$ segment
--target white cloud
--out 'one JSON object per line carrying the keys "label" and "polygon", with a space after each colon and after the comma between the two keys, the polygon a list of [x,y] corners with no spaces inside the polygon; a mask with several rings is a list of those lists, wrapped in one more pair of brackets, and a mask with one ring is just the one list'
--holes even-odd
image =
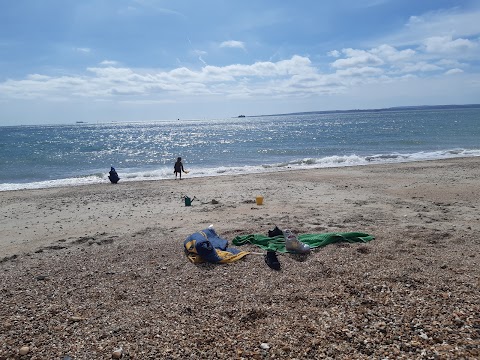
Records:
{"label": "white cloud", "polygon": [[[113,100],[123,102],[145,101],[154,103],[158,101],[174,102],[190,96],[249,98],[263,96],[301,98],[323,94],[337,94],[350,91],[361,84],[379,84],[392,83],[418,77],[428,77],[429,72],[438,77],[441,70],[446,75],[459,74],[465,65],[453,59],[422,60],[422,53],[409,49],[401,50],[386,44],[368,50],[348,48],[341,51],[332,50],[332,54],[343,58],[336,58],[331,65],[333,70],[329,73],[321,73],[308,57],[296,55],[281,61],[261,61],[250,64],[233,64],[225,66],[204,65],[200,70],[183,66],[167,71],[156,69],[137,69],[120,66],[117,62],[110,60],[101,61],[100,66],[87,68],[85,73],[74,76],[58,76],[33,74],[19,80],[10,80],[0,83],[0,99],[41,99],[45,101],[64,99],[92,99],[98,101],[106,101]],[[201,61],[206,52],[197,50],[193,52]]]}
{"label": "white cloud", "polygon": [[372,54],[376,55],[380,58],[393,63],[407,60],[412,58],[416,53],[413,49],[407,49],[399,51],[395,47],[385,44],[375,48],[370,51]]}
{"label": "white cloud", "polygon": [[239,48],[245,50],[245,46],[244,42],[233,40],[228,40],[230,41],[225,41],[220,44],[221,49],[222,48],[226,47],[227,48]]}
{"label": "white cloud", "polygon": [[468,39],[458,38],[453,41],[452,36],[434,36],[436,37],[431,37],[424,40],[424,48],[427,53],[449,53],[464,52],[476,48],[479,44]]}
{"label": "white cloud", "polygon": [[330,65],[335,68],[342,68],[364,66],[369,66],[382,65],[383,61],[377,56],[366,51],[362,50],[357,50],[349,48],[350,49],[342,49],[342,53],[348,56],[344,59],[339,59],[335,61]]}
{"label": "white cloud", "polygon": [[464,72],[463,70],[458,68],[453,68],[455,69],[451,69],[445,72],[446,75],[450,75],[459,74]]}
{"label": "white cloud", "polygon": [[447,34],[459,36],[471,36],[479,33],[478,25],[478,21],[480,17],[480,10],[478,9],[462,12],[455,8],[429,12],[420,16],[412,16],[406,26],[408,28],[413,32],[427,34]]}
{"label": "white cloud", "polygon": [[416,72],[429,72],[443,70],[440,66],[422,61],[421,62],[406,64],[402,69],[403,72],[411,72],[409,73]]}
{"label": "white cloud", "polygon": [[439,66],[446,67],[457,68],[466,67],[467,65],[466,63],[462,63],[454,59],[441,59],[435,63],[439,65]]}
{"label": "white cloud", "polygon": [[87,71],[91,72],[98,76],[98,77],[105,78],[126,78],[134,73],[131,69],[123,68],[118,68],[111,66],[107,67],[101,68],[87,68]]}
{"label": "white cloud", "polygon": [[109,60],[105,60],[101,62],[100,65],[109,66],[113,66],[118,65],[118,62],[116,61]]}
{"label": "white cloud", "polygon": [[438,37],[449,36],[453,38],[468,38],[477,37],[480,33],[480,29],[478,25],[480,20],[480,8],[472,9],[461,11],[456,8],[436,11],[416,16],[411,16],[409,20],[402,29],[396,32],[375,40],[376,43],[385,43],[396,47],[421,45],[424,40],[433,37]]}
{"label": "white cloud", "polygon": [[[353,49],[352,48],[342,49],[341,53],[335,49],[329,53],[338,57],[342,54],[346,56],[345,58],[338,59],[331,63],[332,68],[343,69],[353,68],[357,69],[362,68],[382,67],[398,67],[403,66],[402,64],[413,59],[416,54],[414,50],[410,49],[398,50],[394,47],[386,44],[384,44],[369,50]],[[353,73],[358,74],[357,70],[351,72]]]}
{"label": "white cloud", "polygon": [[[460,39],[454,40],[450,37],[437,37],[428,39],[427,46],[421,47],[416,50],[408,48],[400,50],[388,44],[383,44],[368,50],[347,48],[349,49],[342,49],[341,53],[335,50],[330,53],[342,56],[331,63],[331,66],[337,70],[336,74],[340,76],[349,77],[378,77],[381,75],[386,75],[395,77],[404,76],[408,74],[425,76],[425,73],[443,71],[447,68],[465,68],[471,65],[467,63],[462,63],[455,58],[466,58],[467,49],[475,49],[478,45],[472,41],[462,41],[466,39]],[[469,57],[475,61],[475,57]]]}
{"label": "white cloud", "polygon": [[440,74],[449,75],[468,68],[474,72],[479,63],[480,53],[480,29],[478,25],[480,18],[480,8],[461,10],[457,8],[435,11],[410,17],[407,23],[397,32],[375,39],[369,50],[342,50],[342,56],[330,65],[337,69],[345,69],[369,66],[383,69],[389,77],[409,76],[419,76],[423,78],[427,76],[439,76]]}
{"label": "white cloud", "polygon": [[377,77],[388,72],[391,75],[398,73],[403,73],[402,68],[411,63],[416,58],[417,52],[411,49],[398,50],[394,47],[386,44],[384,44],[369,50],[350,49],[343,49],[341,53],[335,50],[331,53],[339,56],[342,54],[347,57],[335,60],[331,65],[333,68],[346,71],[337,71],[337,74],[343,76],[364,77],[368,76]]}
{"label": "white cloud", "polygon": [[341,56],[341,54],[338,50],[335,50],[328,52],[327,55],[333,57],[337,58]]}
{"label": "white cloud", "polygon": [[201,72],[206,75],[206,79],[207,81],[209,76],[221,74],[236,77],[280,77],[299,74],[311,73],[316,71],[312,66],[311,62],[308,58],[295,55],[291,59],[274,62],[257,62],[251,65],[242,65],[240,64],[230,65],[223,67],[210,66],[206,67]]}
{"label": "white cloud", "polygon": [[366,66],[368,67],[356,67],[347,69],[339,70],[336,71],[336,74],[343,77],[364,77],[379,76],[383,74],[384,72],[383,70],[379,68],[370,67]]}
{"label": "white cloud", "polygon": [[85,53],[90,53],[91,51],[91,49],[89,48],[78,47],[74,49],[78,52]]}
{"label": "white cloud", "polygon": [[243,98],[254,96],[291,97],[302,97],[321,94],[334,94],[345,90],[352,82],[349,78],[358,78],[354,81],[362,81],[370,76],[378,76],[381,70],[370,68],[347,69],[337,74],[320,74],[312,64],[309,58],[296,55],[289,59],[276,62],[258,62],[248,65],[237,64],[226,66],[206,66],[199,70],[193,70],[185,67],[181,67],[168,71],[134,69],[110,66],[88,68],[86,74],[75,77],[50,77],[36,74],[22,80],[10,80],[0,84],[0,99],[41,99],[48,101],[55,99],[69,99],[69,100],[90,98],[96,101],[105,101],[112,100],[124,102],[168,100],[179,101],[184,97],[193,95],[220,96]]}
{"label": "white cloud", "polygon": [[52,77],[38,74],[30,74],[32,75],[28,75],[27,78],[28,80],[39,81],[43,81],[48,80]]}

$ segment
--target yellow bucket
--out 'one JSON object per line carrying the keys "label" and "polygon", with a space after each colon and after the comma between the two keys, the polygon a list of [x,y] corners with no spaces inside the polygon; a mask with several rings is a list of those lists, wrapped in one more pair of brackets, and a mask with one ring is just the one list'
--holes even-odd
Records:
{"label": "yellow bucket", "polygon": [[264,200],[263,196],[257,196],[256,199],[256,204],[258,205],[262,205],[263,203],[263,198]]}

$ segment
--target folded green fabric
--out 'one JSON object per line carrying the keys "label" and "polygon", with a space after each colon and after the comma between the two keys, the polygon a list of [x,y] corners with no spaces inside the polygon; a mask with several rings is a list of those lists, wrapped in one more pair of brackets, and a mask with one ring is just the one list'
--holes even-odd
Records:
{"label": "folded green fabric", "polygon": [[[344,233],[334,233],[312,234],[302,234],[297,236],[298,240],[305,244],[306,244],[313,248],[325,246],[332,243],[343,242],[356,243],[358,242],[365,243],[375,239],[375,237],[366,233],[356,232],[346,232]],[[257,246],[265,250],[271,250],[279,252],[287,252],[285,248],[285,238],[281,235],[274,237],[270,237],[259,234],[249,234],[235,237],[232,242],[234,245],[239,246],[249,243]]]}

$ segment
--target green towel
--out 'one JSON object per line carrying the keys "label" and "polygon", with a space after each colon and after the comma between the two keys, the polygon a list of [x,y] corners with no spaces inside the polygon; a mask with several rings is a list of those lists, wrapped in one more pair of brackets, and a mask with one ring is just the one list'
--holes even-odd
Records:
{"label": "green towel", "polygon": [[[324,246],[332,243],[341,242],[357,243],[358,242],[366,243],[374,239],[375,237],[366,233],[356,232],[347,232],[343,233],[334,233],[312,234],[302,234],[297,237],[299,241],[310,246],[312,248]],[[287,252],[285,248],[285,238],[281,235],[274,237],[270,237],[259,234],[250,234],[248,235],[244,235],[238,236],[233,239],[232,243],[237,246],[243,245],[248,243],[256,245],[265,250],[271,250],[279,252]]]}

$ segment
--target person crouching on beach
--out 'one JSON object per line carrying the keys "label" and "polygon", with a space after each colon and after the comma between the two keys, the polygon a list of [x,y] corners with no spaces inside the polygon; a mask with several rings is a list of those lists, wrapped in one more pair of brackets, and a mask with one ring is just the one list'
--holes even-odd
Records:
{"label": "person crouching on beach", "polygon": [[111,167],[111,169],[108,177],[112,184],[117,184],[120,179],[114,167]]}
{"label": "person crouching on beach", "polygon": [[182,158],[180,157],[178,157],[176,162],[174,165],[175,180],[176,179],[178,174],[181,181],[182,173],[183,172],[185,172],[182,161]]}

